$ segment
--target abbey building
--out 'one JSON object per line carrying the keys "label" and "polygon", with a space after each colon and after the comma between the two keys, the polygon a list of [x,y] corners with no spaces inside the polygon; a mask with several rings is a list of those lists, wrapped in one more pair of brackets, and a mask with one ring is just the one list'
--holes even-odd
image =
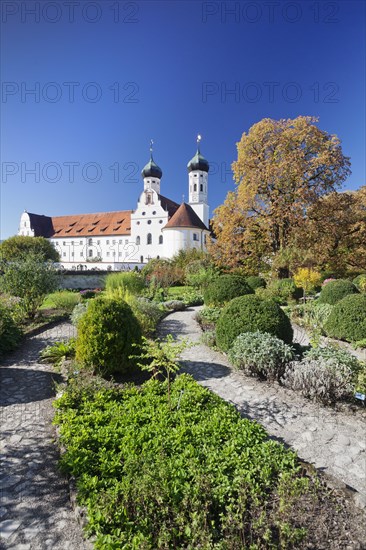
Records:
{"label": "abbey building", "polygon": [[82,270],[88,269],[119,270],[143,265],[153,258],[170,258],[183,249],[194,248],[198,250],[205,250],[209,231],[208,181],[209,164],[201,154],[198,143],[197,153],[188,163],[188,203],[179,204],[161,194],[162,169],[154,162],[150,147],[150,160],[142,170],[143,188],[138,200],[136,209],[101,213],[59,216],[53,217],[25,212],[21,216],[18,235],[45,236],[51,241],[60,254],[60,263],[65,269]]}

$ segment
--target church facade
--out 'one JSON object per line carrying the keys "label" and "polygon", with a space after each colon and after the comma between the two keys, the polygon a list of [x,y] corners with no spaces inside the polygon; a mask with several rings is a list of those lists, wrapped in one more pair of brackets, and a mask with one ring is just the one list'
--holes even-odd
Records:
{"label": "church facade", "polygon": [[171,258],[181,250],[191,249],[206,250],[206,243],[209,233],[208,181],[209,164],[201,154],[198,141],[197,153],[188,163],[188,203],[179,204],[161,194],[162,169],[154,162],[150,147],[150,159],[142,171],[143,189],[139,196],[136,209],[101,213],[59,216],[53,217],[25,212],[21,216],[18,235],[41,236],[49,239],[59,253],[61,266],[68,270],[116,270],[131,269],[136,266],[141,267],[153,258]]}

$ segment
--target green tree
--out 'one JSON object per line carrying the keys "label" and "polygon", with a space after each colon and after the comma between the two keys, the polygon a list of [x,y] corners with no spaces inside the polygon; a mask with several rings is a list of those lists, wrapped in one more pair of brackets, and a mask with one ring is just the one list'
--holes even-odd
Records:
{"label": "green tree", "polygon": [[213,225],[216,242],[211,243],[210,249],[220,266],[243,267],[249,272],[261,271],[264,265],[270,266],[279,255],[284,260],[277,267],[279,277],[289,277],[289,260],[283,252],[290,247],[294,235],[303,225],[308,208],[317,203],[320,198],[339,188],[349,174],[350,160],[343,155],[340,141],[335,135],[331,135],[315,126],[318,119],[301,115],[295,119],[281,120],[263,119],[242,136],[241,141],[237,144],[238,158],[232,165],[237,189],[229,194],[224,204],[216,210]]}
{"label": "green tree", "polygon": [[0,259],[4,261],[15,261],[24,258],[30,254],[36,254],[41,257],[45,261],[50,260],[54,262],[59,262],[59,255],[57,251],[53,246],[50,241],[43,237],[17,236],[13,236],[3,241],[0,245]]}
{"label": "green tree", "polygon": [[59,276],[56,269],[51,262],[45,262],[43,256],[34,253],[30,253],[18,260],[6,262],[2,262],[1,269],[2,274],[0,278],[0,290],[20,298],[22,307],[26,315],[33,318],[38,308],[42,303],[44,298],[47,294],[56,290],[59,282]]}

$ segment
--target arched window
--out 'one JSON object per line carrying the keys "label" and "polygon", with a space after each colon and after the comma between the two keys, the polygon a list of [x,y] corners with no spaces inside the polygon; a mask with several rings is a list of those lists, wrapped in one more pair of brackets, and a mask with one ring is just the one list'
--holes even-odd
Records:
{"label": "arched window", "polygon": [[140,263],[143,263],[144,259],[143,256],[140,256]]}
{"label": "arched window", "polygon": [[198,191],[197,190],[197,185],[195,182],[194,187],[194,192]]}
{"label": "arched window", "polygon": [[93,243],[92,238],[89,238],[88,240],[88,244],[91,245],[92,245],[92,241]]}
{"label": "arched window", "polygon": [[163,244],[163,235],[160,235],[159,238],[159,244]]}
{"label": "arched window", "polygon": [[140,236],[137,236],[136,239],[136,245],[140,245]]}
{"label": "arched window", "polygon": [[200,187],[200,191],[203,192],[203,185],[201,182]]}
{"label": "arched window", "polygon": [[152,235],[153,234],[149,233],[147,235],[147,243],[148,245],[152,244]]}

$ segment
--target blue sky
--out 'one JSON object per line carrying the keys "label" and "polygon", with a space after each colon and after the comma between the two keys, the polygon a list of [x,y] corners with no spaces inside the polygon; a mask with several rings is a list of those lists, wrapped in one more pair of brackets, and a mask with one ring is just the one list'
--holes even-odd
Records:
{"label": "blue sky", "polygon": [[365,3],[361,1],[254,1],[250,2],[148,1],[5,1],[1,3],[2,15],[1,69],[2,85],[1,110],[1,240],[16,233],[22,210],[49,215],[61,215],[134,208],[142,185],[140,171],[148,159],[150,138],[154,138],[154,158],[163,170],[162,193],[178,202],[187,196],[187,163],[194,153],[196,133],[202,134],[201,151],[210,162],[209,197],[211,211],[225,200],[226,193],[234,187],[230,166],[236,156],[236,143],[254,123],[266,117],[277,119],[308,115],[319,117],[319,127],[341,138],[344,153],[352,159],[352,174],[345,187],[353,190],[365,184]]}

